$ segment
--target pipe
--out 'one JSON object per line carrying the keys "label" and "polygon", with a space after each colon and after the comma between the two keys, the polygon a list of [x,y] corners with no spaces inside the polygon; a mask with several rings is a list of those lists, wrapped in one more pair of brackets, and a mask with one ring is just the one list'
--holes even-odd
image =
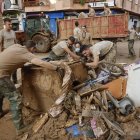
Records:
{"label": "pipe", "polygon": [[120,108],[119,102],[115,99],[114,98],[109,92],[106,92],[107,95],[114,104],[116,108]]}
{"label": "pipe", "polygon": [[116,0],[114,0],[114,6],[116,6]]}

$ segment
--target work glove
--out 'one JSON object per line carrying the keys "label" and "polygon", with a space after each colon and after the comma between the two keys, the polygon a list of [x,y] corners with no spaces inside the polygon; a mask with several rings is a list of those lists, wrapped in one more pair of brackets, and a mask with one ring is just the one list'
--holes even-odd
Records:
{"label": "work glove", "polygon": [[57,69],[56,70],[61,77],[63,78],[64,76],[65,71],[64,70],[62,67],[57,66]]}

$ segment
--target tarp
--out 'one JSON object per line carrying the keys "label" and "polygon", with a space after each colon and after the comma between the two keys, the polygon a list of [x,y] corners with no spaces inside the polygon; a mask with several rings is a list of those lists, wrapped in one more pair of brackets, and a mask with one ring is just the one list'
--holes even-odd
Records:
{"label": "tarp", "polygon": [[136,65],[135,65],[130,69],[128,71],[128,77],[127,84],[126,93],[133,102],[136,107],[140,107],[140,87],[139,89],[140,85],[140,64]]}

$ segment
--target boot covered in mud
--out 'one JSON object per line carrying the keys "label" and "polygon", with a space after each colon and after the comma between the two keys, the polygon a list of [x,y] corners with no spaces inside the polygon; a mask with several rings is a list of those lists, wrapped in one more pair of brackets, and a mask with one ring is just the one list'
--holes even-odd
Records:
{"label": "boot covered in mud", "polygon": [[17,137],[18,136],[23,135],[25,133],[29,132],[31,130],[32,126],[32,124],[28,124],[30,125],[22,125],[21,128],[16,130]]}

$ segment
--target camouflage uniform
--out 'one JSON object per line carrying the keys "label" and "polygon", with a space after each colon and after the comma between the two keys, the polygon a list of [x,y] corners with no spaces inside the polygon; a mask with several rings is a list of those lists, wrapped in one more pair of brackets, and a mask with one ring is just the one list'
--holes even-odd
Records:
{"label": "camouflage uniform", "polygon": [[69,49],[69,43],[68,45],[67,41],[63,40],[65,41],[61,41],[54,46],[50,52],[49,52],[47,57],[45,58],[44,59],[48,61],[51,61],[49,60],[53,61],[57,60],[66,59],[67,58],[67,54],[64,49],[68,47]]}
{"label": "camouflage uniform", "polygon": [[51,50],[48,54],[48,57],[46,58],[45,59],[49,61],[52,61],[66,59],[67,57],[66,58],[67,54],[65,52],[64,56],[58,56],[52,51]]}
{"label": "camouflage uniform", "polygon": [[22,118],[21,103],[21,94],[17,91],[15,86],[13,82],[10,79],[10,77],[13,71],[14,71],[18,68],[20,68],[27,62],[31,62],[32,59],[37,58],[36,56],[29,52],[27,48],[18,44],[13,44],[15,45],[10,46],[1,53],[0,54],[0,110],[2,113],[3,98],[5,97],[9,100],[10,104],[10,106],[13,118],[13,121],[16,128],[16,130],[20,130],[24,127]]}
{"label": "camouflage uniform", "polygon": [[116,61],[116,52],[117,54],[116,49],[113,44],[113,47],[111,49],[105,56],[102,60],[106,60],[104,61],[111,63],[115,63]]}
{"label": "camouflage uniform", "polygon": [[79,34],[79,38],[78,39],[81,43],[83,45],[91,45],[92,43],[92,37],[90,33],[88,32],[81,32],[81,34]]}
{"label": "camouflage uniform", "polygon": [[21,97],[20,93],[16,90],[14,83],[9,79],[11,78],[7,76],[5,77],[0,78],[0,104],[1,102],[0,107],[2,111],[2,102],[4,97],[5,97],[10,101],[10,105],[13,119],[16,129],[18,130],[22,128],[23,124],[21,113]]}
{"label": "camouflage uniform", "polygon": [[131,56],[135,56],[135,53],[133,45],[134,47],[134,40],[136,35],[136,31],[133,29],[134,30],[130,30],[129,40],[128,41],[128,45],[129,55]]}
{"label": "camouflage uniform", "polygon": [[91,47],[90,46],[91,53],[92,51],[93,58],[99,57],[100,62],[101,60],[105,60],[106,62],[115,63],[116,61],[116,48],[115,44],[112,43],[114,42],[108,41],[102,41],[100,42],[99,42],[95,44]]}

